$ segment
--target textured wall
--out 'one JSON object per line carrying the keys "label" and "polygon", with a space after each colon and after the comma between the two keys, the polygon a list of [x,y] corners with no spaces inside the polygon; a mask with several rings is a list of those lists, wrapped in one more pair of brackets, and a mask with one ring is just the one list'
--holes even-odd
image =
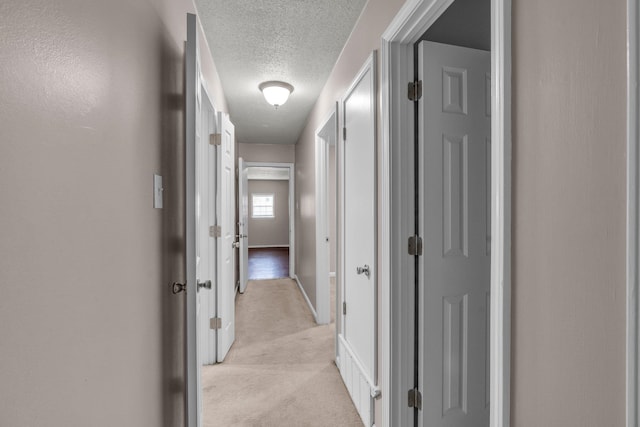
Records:
{"label": "textured wall", "polygon": [[576,0],[513,0],[513,224],[512,425],[519,427],[557,426],[623,426],[625,418],[625,69],[625,1],[587,2]]}
{"label": "textured wall", "polygon": [[263,180],[249,180],[249,202],[251,207],[251,195],[255,193],[262,194],[267,194],[271,193],[275,195],[274,206],[274,218],[252,218],[252,212],[250,207],[249,224],[249,247],[256,246],[289,246],[289,181]]}
{"label": "textured wall", "polygon": [[[182,353],[183,297],[170,295],[168,284],[183,277],[181,244],[183,237],[183,44],[186,33],[186,12],[194,10],[189,1],[114,0],[107,2],[86,2],[75,0],[8,0],[0,3],[0,199],[0,324],[0,426],[125,426],[173,427],[183,425],[184,386]],[[164,175],[164,210],[152,208],[152,174]],[[203,65],[212,90],[219,86],[211,59],[203,48]],[[226,108],[221,91],[213,95],[218,108]]]}

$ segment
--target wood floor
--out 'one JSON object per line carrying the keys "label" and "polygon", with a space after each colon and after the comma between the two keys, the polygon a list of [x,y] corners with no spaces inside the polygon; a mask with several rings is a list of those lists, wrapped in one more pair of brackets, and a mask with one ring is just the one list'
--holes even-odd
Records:
{"label": "wood floor", "polygon": [[248,279],[252,280],[273,279],[289,277],[289,248],[250,248],[248,256]]}

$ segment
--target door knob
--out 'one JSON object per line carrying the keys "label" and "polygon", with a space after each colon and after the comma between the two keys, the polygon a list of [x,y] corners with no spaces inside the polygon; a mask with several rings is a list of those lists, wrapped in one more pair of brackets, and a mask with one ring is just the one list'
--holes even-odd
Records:
{"label": "door knob", "polygon": [[209,290],[212,289],[212,284],[211,280],[207,280],[204,282],[200,282],[199,279],[197,282],[197,286],[198,290],[202,288],[209,289]]}
{"label": "door knob", "polygon": [[240,246],[240,242],[233,242],[232,247],[235,248],[239,248]]}
{"label": "door knob", "polygon": [[357,273],[358,275],[365,274],[367,278],[370,278],[370,268],[369,266],[365,264],[365,265],[361,267],[357,267]]}

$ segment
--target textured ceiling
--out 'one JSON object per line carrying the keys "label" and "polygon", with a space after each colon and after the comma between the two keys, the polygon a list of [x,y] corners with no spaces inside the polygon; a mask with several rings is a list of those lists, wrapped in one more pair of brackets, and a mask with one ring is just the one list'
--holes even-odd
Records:
{"label": "textured ceiling", "polygon": [[[364,5],[367,0],[196,0],[196,6],[223,85],[232,120],[236,128],[236,139],[242,143],[273,143],[292,144],[296,143],[308,116],[338,57]],[[295,88],[287,103],[277,109],[266,103],[258,87],[262,81],[279,80],[292,84]]]}

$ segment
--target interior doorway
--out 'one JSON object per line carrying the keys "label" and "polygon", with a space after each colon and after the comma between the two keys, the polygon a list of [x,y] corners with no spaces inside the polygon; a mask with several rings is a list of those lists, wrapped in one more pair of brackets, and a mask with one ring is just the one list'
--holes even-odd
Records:
{"label": "interior doorway", "polygon": [[338,104],[316,132],[316,162],[315,167],[316,187],[316,278],[317,324],[325,324],[331,322],[331,311],[336,312],[336,292],[340,292],[336,276],[338,255],[337,234],[337,200],[338,196],[337,179],[337,162]]}
{"label": "interior doorway", "polygon": [[247,162],[240,160],[241,169],[239,173],[243,184],[239,186],[239,202],[241,206],[240,232],[241,252],[239,264],[241,275],[240,291],[245,292],[247,280],[272,279],[286,277],[292,278],[295,273],[294,257],[295,253],[294,224],[293,212],[295,191],[294,182],[294,166],[290,163]]}
{"label": "interior doorway", "polygon": [[[388,168],[390,182],[383,184],[383,205],[390,207],[387,218],[383,213],[382,236],[382,277],[383,325],[389,322],[390,328],[383,331],[384,359],[394,361],[383,365],[383,385],[392,392],[383,394],[383,424],[402,425],[503,426],[509,423],[509,277],[510,211],[509,126],[510,2],[503,0],[470,1],[464,0],[407,1],[383,36],[382,52],[383,124],[383,168]],[[452,62],[437,64],[437,56],[424,41],[429,38],[429,43],[484,50],[482,70],[477,72],[465,64]],[[458,119],[471,116],[471,102],[482,118],[477,120],[491,131],[466,131]],[[455,265],[469,262],[479,269],[474,278],[454,275],[467,267],[447,265],[451,259]],[[485,46],[467,46],[468,41],[484,41]],[[473,289],[456,288],[461,283]]]}

